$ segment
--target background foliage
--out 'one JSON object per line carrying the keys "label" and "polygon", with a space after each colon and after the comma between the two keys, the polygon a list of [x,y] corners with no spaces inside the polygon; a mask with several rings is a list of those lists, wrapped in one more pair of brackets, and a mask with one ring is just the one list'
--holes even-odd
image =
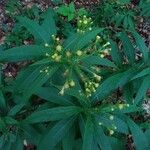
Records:
{"label": "background foliage", "polygon": [[[0,77],[0,140],[0,149],[7,150],[20,150],[32,143],[39,150],[81,150],[100,150],[98,149],[106,150],[125,149],[131,140],[134,148],[138,150],[146,150],[150,149],[150,128],[148,110],[142,107],[148,97],[147,93],[150,86],[150,50],[143,39],[137,31],[137,17],[149,17],[149,1],[140,1],[133,9],[130,0],[122,1],[108,1],[106,0],[91,12],[83,8],[77,10],[73,2],[68,5],[61,4],[55,8],[49,8],[44,11],[40,10],[35,6],[28,10],[24,10],[22,14],[18,11],[21,7],[19,3],[9,2],[6,9],[12,12],[8,15],[13,18],[16,23],[11,34],[7,37],[0,53],[1,68]],[[23,64],[14,77],[5,75],[4,64],[8,63]],[[15,6],[17,15],[11,16]],[[29,39],[31,42],[25,45],[23,41]],[[56,5],[60,2],[56,0]]]}

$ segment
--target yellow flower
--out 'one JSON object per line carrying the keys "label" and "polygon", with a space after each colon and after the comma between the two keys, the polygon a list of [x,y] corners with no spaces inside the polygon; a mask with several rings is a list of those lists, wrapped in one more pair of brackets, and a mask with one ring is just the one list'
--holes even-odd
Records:
{"label": "yellow flower", "polygon": [[109,134],[112,135],[114,134],[114,131],[113,130],[109,130]]}
{"label": "yellow flower", "polygon": [[64,86],[61,91],[59,93],[60,95],[64,95]]}
{"label": "yellow flower", "polygon": [[71,82],[69,83],[71,87],[74,87],[75,86],[75,82],[72,80],[73,81],[69,81]]}
{"label": "yellow flower", "polygon": [[100,121],[99,123],[100,127],[102,124]]}
{"label": "yellow flower", "polygon": [[110,115],[109,119],[112,120],[114,119],[114,116],[112,115]]}
{"label": "yellow flower", "polygon": [[94,78],[98,81],[101,81],[102,77],[98,75],[94,74]]}
{"label": "yellow flower", "polygon": [[67,51],[66,54],[67,57],[70,57],[71,56],[71,52]]}
{"label": "yellow flower", "polygon": [[79,50],[75,53],[79,56],[82,56],[83,52],[80,50]]}
{"label": "yellow flower", "polygon": [[59,36],[58,38],[57,36],[56,41],[60,41]]}
{"label": "yellow flower", "polygon": [[69,84],[67,83],[65,83],[64,86],[65,89],[68,89],[69,88]]}
{"label": "yellow flower", "polygon": [[83,23],[86,24],[89,22],[86,20],[84,20]]}
{"label": "yellow flower", "polygon": [[45,47],[49,47],[49,44],[47,43],[45,43]]}
{"label": "yellow flower", "polygon": [[89,30],[91,31],[92,29],[90,26]]}
{"label": "yellow flower", "polygon": [[124,105],[123,104],[119,104],[118,106],[120,110],[123,109]]}
{"label": "yellow flower", "polygon": [[62,50],[62,46],[61,45],[57,45],[56,48],[57,51],[61,52]]}
{"label": "yellow flower", "polygon": [[103,54],[101,54],[100,57],[103,58],[106,56]]}
{"label": "yellow flower", "polygon": [[96,36],[96,40],[100,40],[102,38],[100,36]]}
{"label": "yellow flower", "polygon": [[56,62],[60,62],[62,56],[60,55],[58,55],[55,59]]}

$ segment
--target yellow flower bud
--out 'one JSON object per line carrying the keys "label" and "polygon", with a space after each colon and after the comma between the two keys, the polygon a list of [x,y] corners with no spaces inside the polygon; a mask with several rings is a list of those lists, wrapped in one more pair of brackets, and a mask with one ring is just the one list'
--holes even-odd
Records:
{"label": "yellow flower bud", "polygon": [[73,81],[69,81],[71,82],[69,83],[71,87],[74,87],[75,86],[75,82],[72,80]]}
{"label": "yellow flower bud", "polygon": [[101,81],[102,77],[100,76],[96,75],[94,76],[97,81]]}
{"label": "yellow flower bud", "polygon": [[123,104],[119,104],[118,106],[120,110],[123,109],[124,105]]}
{"label": "yellow flower bud", "polygon": [[108,49],[105,49],[103,52],[107,55],[109,55],[109,53]]}
{"label": "yellow flower bud", "polygon": [[84,20],[83,23],[86,24],[89,22],[86,20]]}
{"label": "yellow flower bud", "polygon": [[79,50],[75,53],[79,56],[80,56],[84,53],[80,50]]}
{"label": "yellow flower bud", "polygon": [[62,89],[59,93],[60,95],[64,95],[64,89]]}
{"label": "yellow flower bud", "polygon": [[100,40],[102,38],[100,36],[96,36],[96,40]]}
{"label": "yellow flower bud", "polygon": [[103,58],[106,56],[103,54],[101,54],[100,57]]}
{"label": "yellow flower bud", "polygon": [[102,124],[100,121],[99,123],[100,127]]}
{"label": "yellow flower bud", "polygon": [[109,134],[112,135],[114,134],[114,131],[113,130],[109,130]]}
{"label": "yellow flower bud", "polygon": [[46,68],[45,72],[47,73],[48,71]]}
{"label": "yellow flower bud", "polygon": [[59,36],[58,38],[57,36],[56,41],[60,41]]}
{"label": "yellow flower bud", "polygon": [[96,89],[99,85],[99,83],[95,83],[95,84]]}
{"label": "yellow flower bud", "polygon": [[49,44],[47,43],[45,43],[45,47],[49,47]]}
{"label": "yellow flower bud", "polygon": [[112,120],[114,119],[114,116],[112,115],[110,115],[109,119]]}
{"label": "yellow flower bud", "polygon": [[47,53],[44,55],[49,56],[49,54]]}
{"label": "yellow flower bud", "polygon": [[78,34],[80,31],[80,29],[77,29]]}
{"label": "yellow flower bud", "polygon": [[114,111],[114,108],[111,108],[111,111]]}
{"label": "yellow flower bud", "polygon": [[90,26],[89,30],[91,31],[92,29]]}
{"label": "yellow flower bud", "polygon": [[71,57],[71,52],[67,51],[66,54],[67,57]]}
{"label": "yellow flower bud", "polygon": [[56,62],[60,62],[62,56],[60,55],[56,57],[55,60]]}
{"label": "yellow flower bud", "polygon": [[69,88],[69,84],[67,83],[65,83],[64,86],[65,89],[68,89]]}
{"label": "yellow flower bud", "polygon": [[57,45],[56,47],[56,51],[57,51],[61,52],[62,50],[62,46],[61,45]]}

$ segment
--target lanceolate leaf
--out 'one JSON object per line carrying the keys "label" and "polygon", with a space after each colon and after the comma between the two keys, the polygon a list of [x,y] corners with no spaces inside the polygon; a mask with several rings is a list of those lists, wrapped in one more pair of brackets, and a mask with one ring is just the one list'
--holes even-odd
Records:
{"label": "lanceolate leaf", "polygon": [[121,33],[120,36],[120,38],[123,44],[123,48],[124,52],[128,59],[131,64],[133,64],[135,61],[135,51],[133,46],[129,38],[125,33]]}
{"label": "lanceolate leaf", "polygon": [[66,40],[64,44],[65,50],[69,50],[73,51],[81,49],[87,46],[91,41],[92,40],[94,40],[95,39],[97,34],[103,31],[103,29],[94,29],[91,31],[89,31],[83,34],[76,33],[71,36]]}
{"label": "lanceolate leaf", "polygon": [[148,75],[148,76],[144,78],[142,83],[139,89],[135,98],[135,104],[139,104],[144,96],[146,95],[146,93],[150,86],[150,75]]}
{"label": "lanceolate leaf", "polygon": [[29,87],[25,88],[24,87],[23,96],[28,99],[33,93],[47,81],[54,73],[58,70],[59,66],[55,66],[57,67],[50,68],[46,74],[45,72],[41,73],[39,72],[36,77],[34,81],[33,79]]}
{"label": "lanceolate leaf", "polygon": [[93,98],[95,101],[100,100],[101,100],[107,96],[109,94],[115,90],[119,87],[122,87],[124,85],[135,75],[136,69],[135,67],[132,68],[122,73],[119,73],[108,78],[102,82],[102,83],[97,89],[97,90],[94,95]]}
{"label": "lanceolate leaf", "polygon": [[73,105],[73,103],[66,98],[68,97],[65,97],[59,94],[60,91],[57,89],[53,87],[42,87],[38,88],[36,92],[34,93],[41,98],[53,103],[55,103],[61,105]]}
{"label": "lanceolate leaf", "polygon": [[57,123],[56,124],[51,130],[47,131],[47,134],[43,137],[42,138],[40,144],[39,142],[38,150],[49,150],[50,148],[53,149],[56,145],[56,143],[57,145],[59,141],[60,142],[64,137],[72,126],[76,118],[74,115],[73,117],[72,117],[68,119],[62,120]]}
{"label": "lanceolate leaf", "polygon": [[132,80],[143,77],[143,76],[150,75],[150,68],[147,68],[143,70],[142,71],[132,78]]}
{"label": "lanceolate leaf", "polygon": [[83,148],[81,149],[86,150],[92,150],[93,149],[94,139],[94,126],[92,121],[90,117],[89,117],[86,122],[85,127],[84,137],[83,140]]}
{"label": "lanceolate leaf", "polygon": [[14,62],[29,60],[37,59],[41,58],[45,56],[46,52],[47,52],[51,51],[43,46],[31,45],[27,45],[29,46],[22,46],[9,49],[1,52],[0,55],[0,61],[3,62],[3,61]]}
{"label": "lanceolate leaf", "polygon": [[97,122],[96,126],[95,131],[97,142],[99,145],[101,149],[102,150],[112,150],[111,145],[108,138],[105,134],[102,127],[100,125],[99,126]]}
{"label": "lanceolate leaf", "polygon": [[111,40],[110,42],[111,44],[112,49],[111,50],[111,56],[116,65],[121,66],[122,64],[122,58],[120,54],[119,50],[116,43],[115,42]]}
{"label": "lanceolate leaf", "polygon": [[55,22],[54,17],[55,17],[55,13],[53,9],[51,8],[49,8],[44,15],[44,22],[43,20],[42,28],[46,30],[45,31],[49,34],[49,38],[51,38],[52,35],[56,35],[57,31]]}
{"label": "lanceolate leaf", "polygon": [[136,32],[133,33],[133,34],[136,41],[136,43],[139,49],[143,55],[143,58],[146,63],[148,59],[148,48],[145,43],[141,36]]}
{"label": "lanceolate leaf", "polygon": [[49,43],[50,39],[50,36],[48,32],[46,31],[48,30],[46,30],[35,21],[28,19],[30,18],[24,17],[18,17],[19,22],[26,28],[27,28],[28,31],[32,33],[34,37],[37,42],[38,43],[42,43],[46,44],[44,43]]}
{"label": "lanceolate leaf", "polygon": [[44,110],[38,111],[37,111],[33,113],[28,117],[25,119],[25,123],[38,123],[50,121],[55,121],[67,118],[74,115],[75,114],[79,113],[80,112],[80,108],[75,106],[67,106],[65,107],[58,107]]}
{"label": "lanceolate leaf", "polygon": [[134,123],[131,119],[128,118],[127,121],[129,128],[133,137],[134,143],[137,150],[145,150],[150,149],[150,145],[147,140],[146,137],[143,132],[139,127],[138,125]]}
{"label": "lanceolate leaf", "polygon": [[87,57],[86,57],[80,60],[82,61],[82,62],[88,65],[99,65],[111,67],[115,68],[116,66],[114,63],[109,60],[105,58],[102,58],[98,56],[89,56]]}

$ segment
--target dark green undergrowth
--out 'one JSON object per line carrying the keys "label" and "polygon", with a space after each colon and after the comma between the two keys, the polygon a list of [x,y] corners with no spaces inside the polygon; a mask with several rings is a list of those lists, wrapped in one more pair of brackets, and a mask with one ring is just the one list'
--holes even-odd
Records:
{"label": "dark green undergrowth", "polygon": [[[57,9],[50,8],[37,14],[32,17],[26,14],[22,15],[18,15],[14,18],[20,30],[13,31],[17,34],[12,33],[6,40],[4,47],[0,53],[1,70],[0,75],[0,145],[0,150],[21,150],[31,144],[38,150],[122,150],[127,149],[127,145],[133,144],[134,148],[138,150],[146,150],[150,149],[150,128],[149,119],[147,116],[147,112],[143,107],[144,100],[148,98],[147,92],[150,87],[150,50],[145,43],[144,39],[136,31],[136,22],[132,20],[133,15],[132,10],[126,11],[130,1],[124,1],[120,0],[120,3],[105,1],[105,6],[101,5],[100,12],[105,9],[104,15],[94,16],[85,9],[76,10],[73,3],[66,5],[60,5]],[[15,77],[5,75],[3,70],[6,63],[14,63],[19,64],[20,62],[25,63],[17,73]],[[126,21],[117,23],[119,16],[109,16],[107,10],[125,13],[124,20],[128,15],[128,26]],[[149,14],[145,3],[149,3],[149,1],[145,2],[140,1],[137,13],[148,17]],[[110,24],[109,17],[115,26],[115,34],[108,28]],[[24,45],[23,41],[28,39],[33,44]],[[103,17],[96,22],[95,17]],[[129,144],[129,138],[133,141]]]}

